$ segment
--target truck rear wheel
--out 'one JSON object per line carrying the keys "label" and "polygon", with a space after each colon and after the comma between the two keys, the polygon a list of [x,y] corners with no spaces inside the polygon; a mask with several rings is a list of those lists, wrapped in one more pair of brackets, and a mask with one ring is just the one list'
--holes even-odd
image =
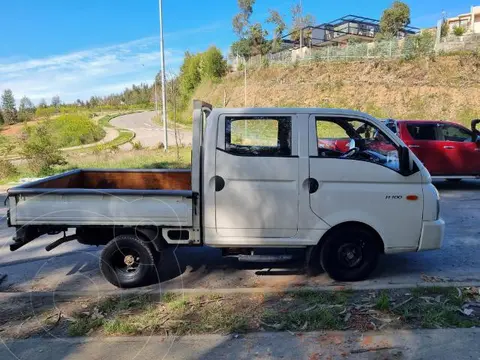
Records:
{"label": "truck rear wheel", "polygon": [[378,262],[379,250],[374,234],[369,230],[359,226],[352,226],[338,229],[327,236],[321,250],[320,257],[320,262],[322,267],[329,275],[333,279],[339,281],[358,281],[363,280],[368,277],[375,268]]}
{"label": "truck rear wheel", "polygon": [[150,245],[133,235],[121,235],[116,237],[107,244],[102,252],[100,260],[100,269],[105,278],[112,284],[121,288],[131,288],[146,285],[152,278],[155,273],[155,258]]}

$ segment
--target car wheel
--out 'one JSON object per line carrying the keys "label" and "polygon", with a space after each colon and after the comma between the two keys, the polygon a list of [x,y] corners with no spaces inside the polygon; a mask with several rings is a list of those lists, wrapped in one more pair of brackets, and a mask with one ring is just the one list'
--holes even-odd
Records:
{"label": "car wheel", "polygon": [[120,235],[111,240],[103,249],[100,260],[100,268],[103,275],[111,284],[121,288],[131,288],[146,285],[152,278],[155,272],[155,258],[150,245],[133,235]]}
{"label": "car wheel", "polygon": [[358,281],[366,279],[376,267],[380,250],[376,241],[376,234],[365,228],[357,226],[340,228],[328,235],[323,244],[320,255],[320,262],[322,267],[329,275],[333,279],[339,281]]}

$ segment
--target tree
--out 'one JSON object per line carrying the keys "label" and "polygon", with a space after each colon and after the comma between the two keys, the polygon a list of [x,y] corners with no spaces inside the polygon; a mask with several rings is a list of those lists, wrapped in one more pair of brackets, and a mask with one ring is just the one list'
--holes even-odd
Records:
{"label": "tree", "polygon": [[37,175],[50,175],[52,172],[52,167],[55,165],[61,165],[66,163],[56,143],[55,143],[53,134],[48,126],[48,122],[44,122],[40,124],[26,129],[26,133],[22,144],[21,153],[25,158],[30,169]]}
{"label": "tree", "polygon": [[201,75],[202,79],[207,78],[211,80],[216,81],[222,78],[226,74],[227,68],[227,63],[223,56],[221,52],[217,47],[211,46],[207,51],[202,54],[201,59],[200,68],[201,66]]}
{"label": "tree", "polygon": [[270,14],[266,21],[266,22],[270,24],[275,25],[272,44],[272,48],[275,52],[277,49],[278,51],[281,46],[281,38],[286,28],[286,25],[282,17],[278,11],[277,10],[269,9],[269,14]]}
{"label": "tree", "polygon": [[5,124],[9,125],[14,123],[17,122],[17,111],[15,105],[15,100],[12,92],[10,89],[6,89],[3,94],[2,97],[2,108],[3,116]]}
{"label": "tree", "polygon": [[465,34],[466,30],[464,27],[460,26],[456,26],[454,27],[453,28],[453,32],[455,36],[461,36]]}
{"label": "tree", "polygon": [[42,109],[47,107],[47,104],[45,99],[43,98],[39,101],[38,108],[41,108]]}
{"label": "tree", "polygon": [[244,57],[250,57],[250,56],[263,53],[264,45],[266,42],[265,37],[268,33],[263,30],[261,24],[257,23],[253,25],[250,25],[250,18],[253,12],[253,6],[256,0],[238,0],[239,13],[235,15],[232,21],[233,30],[240,39],[232,44],[231,51],[235,54],[241,55]]}
{"label": "tree", "polygon": [[51,102],[51,106],[56,107],[54,108],[58,108],[60,106],[61,102],[60,98],[57,94],[56,96],[52,97]]}
{"label": "tree", "polygon": [[253,12],[253,6],[256,0],[237,0],[240,11],[238,14],[236,14],[232,20],[232,26],[234,31],[240,38],[244,37],[247,30],[245,29],[248,27],[250,18]]}
{"label": "tree", "polygon": [[391,7],[385,10],[384,11],[380,21],[380,31],[381,37],[387,38],[390,37],[396,37],[400,31],[410,24],[410,9],[408,5],[400,1],[394,1]]}
{"label": "tree", "polygon": [[442,38],[447,36],[450,30],[448,22],[446,18],[445,13],[444,14],[442,20],[441,26],[440,29],[440,35]]}
{"label": "tree", "polygon": [[19,116],[19,121],[28,121],[32,119],[33,119],[36,110],[34,105],[33,103],[28,97],[24,96],[20,101],[18,118]]}
{"label": "tree", "polygon": [[292,21],[291,35],[291,39],[295,41],[299,41],[303,28],[303,36],[304,40],[311,39],[311,35],[312,33],[311,29],[304,29],[310,26],[314,26],[315,22],[315,18],[310,14],[304,14],[303,8],[301,2],[293,5],[291,9]]}
{"label": "tree", "polygon": [[100,102],[100,99],[96,96],[91,96],[90,100],[89,101],[89,107],[94,108],[98,106]]}
{"label": "tree", "polygon": [[271,42],[266,39],[268,32],[261,27],[263,26],[259,23],[256,23],[249,27],[249,39],[251,51],[252,56],[261,54],[263,55],[269,52],[271,48]]}
{"label": "tree", "polygon": [[0,126],[4,124],[4,120],[3,115],[1,109],[0,111]]}
{"label": "tree", "polygon": [[240,57],[249,58],[251,55],[251,48],[250,41],[249,39],[243,38],[244,39],[239,39],[239,40],[232,43],[230,50],[232,54],[242,56]]}
{"label": "tree", "polygon": [[177,116],[180,104],[182,98],[179,75],[171,74],[168,77],[166,84],[167,101],[167,105],[169,112],[169,118],[173,120],[174,124],[174,131],[176,147],[176,156],[178,161],[180,157],[179,152],[179,145],[181,145],[181,139],[179,139],[179,133],[177,123]]}
{"label": "tree", "polygon": [[182,95],[185,97],[184,101],[191,95],[196,87],[201,81],[200,65],[201,61],[201,54],[191,54],[188,50],[185,54],[184,61],[180,69],[180,87]]}

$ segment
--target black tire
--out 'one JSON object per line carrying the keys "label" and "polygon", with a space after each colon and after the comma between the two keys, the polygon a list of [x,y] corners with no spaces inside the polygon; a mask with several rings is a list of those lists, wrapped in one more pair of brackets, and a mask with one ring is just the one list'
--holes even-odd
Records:
{"label": "black tire", "polygon": [[449,178],[451,179],[447,179],[446,178],[447,182],[457,183],[462,181],[462,179],[460,178]]}
{"label": "black tire", "polygon": [[305,272],[308,277],[314,277],[320,274],[325,272],[320,263],[320,250],[319,246],[312,246],[314,247],[310,247],[306,250],[305,257],[306,255],[305,264]]}
{"label": "black tire", "polygon": [[380,250],[376,240],[376,235],[369,229],[359,226],[352,226],[340,228],[327,235],[322,247],[320,255],[320,262],[322,267],[329,275],[333,279],[339,281],[358,281],[366,279],[376,267]]}
{"label": "black tire", "polygon": [[109,242],[103,249],[100,260],[100,268],[103,275],[111,284],[121,288],[131,288],[146,285],[151,281],[155,272],[155,258],[151,246],[134,235],[119,235]]}

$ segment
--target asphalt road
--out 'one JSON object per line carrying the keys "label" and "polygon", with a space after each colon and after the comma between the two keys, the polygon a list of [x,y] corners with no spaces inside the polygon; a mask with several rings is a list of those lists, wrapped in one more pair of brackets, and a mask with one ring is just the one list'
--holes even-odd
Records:
{"label": "asphalt road", "polygon": [[[370,279],[356,284],[360,288],[402,285],[410,286],[428,281],[451,282],[480,282],[480,181],[467,181],[457,184],[439,182],[435,183],[441,193],[441,213],[447,224],[443,249],[431,252],[390,255],[382,257],[379,267]],[[58,290],[73,291],[101,291],[114,289],[102,277],[98,269],[99,248],[80,245],[74,242],[62,245],[50,253],[44,251],[44,246],[57,238],[44,236],[12,254],[8,248],[12,233],[3,218],[0,222],[0,274],[7,274],[8,278],[0,286],[4,290],[8,288],[13,291],[39,290],[50,291]],[[288,267],[278,268],[262,265],[246,265],[223,259],[218,250],[207,248],[179,248],[166,255],[160,269],[162,289],[199,288],[273,287],[280,288],[295,286],[327,286],[336,284],[324,274],[311,278],[307,277],[293,265]],[[3,206],[3,198],[0,194],[0,217],[6,214],[6,210]]]}
{"label": "asphalt road", "polygon": [[[155,147],[164,142],[164,133],[163,128],[152,121],[155,114],[154,110],[147,112],[136,113],[125,115],[115,118],[110,121],[111,125],[120,128],[128,129],[136,133],[135,141],[139,141],[143,147]],[[191,145],[191,132],[182,129],[179,133],[179,141],[186,146]],[[170,145],[175,144],[174,131],[169,129],[168,134],[168,141]],[[171,124],[170,128],[174,125]]]}

